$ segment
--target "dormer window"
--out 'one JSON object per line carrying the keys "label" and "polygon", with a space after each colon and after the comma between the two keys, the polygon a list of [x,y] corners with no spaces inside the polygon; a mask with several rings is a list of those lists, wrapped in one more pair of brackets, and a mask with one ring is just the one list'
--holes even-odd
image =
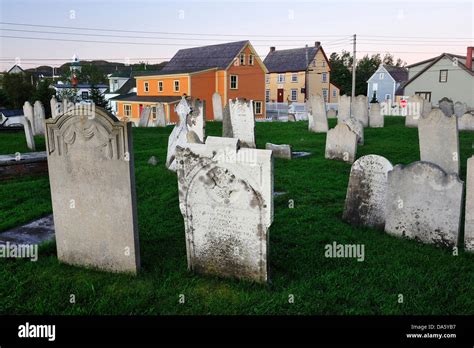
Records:
{"label": "dormer window", "polygon": [[240,61],[240,65],[245,65],[245,55],[243,52],[241,55],[240,53],[240,59],[239,57]]}

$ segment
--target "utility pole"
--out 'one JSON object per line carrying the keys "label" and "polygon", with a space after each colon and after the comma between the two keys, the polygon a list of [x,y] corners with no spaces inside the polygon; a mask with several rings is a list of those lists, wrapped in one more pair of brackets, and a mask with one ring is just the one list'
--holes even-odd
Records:
{"label": "utility pole", "polygon": [[352,87],[351,102],[353,102],[355,97],[355,93],[356,75],[356,67],[357,63],[356,56],[356,34],[354,34],[353,37],[353,53],[352,80]]}

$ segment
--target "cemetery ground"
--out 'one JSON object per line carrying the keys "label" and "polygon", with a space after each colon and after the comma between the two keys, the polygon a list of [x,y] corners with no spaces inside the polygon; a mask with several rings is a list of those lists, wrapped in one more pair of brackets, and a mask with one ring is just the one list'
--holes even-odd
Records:
{"label": "cemetery ground", "polygon": [[[257,148],[264,148],[266,142],[278,144],[293,144],[293,151],[310,151],[312,156],[290,160],[275,159],[275,190],[286,194],[275,197],[275,216],[270,231],[270,284],[266,286],[249,282],[199,275],[187,271],[183,218],[179,210],[176,174],[167,170],[165,164],[168,136],[173,128],[133,128],[133,134],[141,259],[141,270],[137,276],[114,274],[70,266],[58,262],[54,241],[41,245],[37,262],[21,259],[0,259],[0,312],[4,314],[308,314],[324,315],[329,314],[472,314],[474,310],[474,255],[464,253],[461,237],[458,256],[453,256],[453,251],[390,236],[381,231],[363,227],[354,227],[341,220],[351,164],[324,159],[326,134],[309,133],[307,122],[277,123],[256,123]],[[52,212],[48,176],[36,176],[0,182],[0,232]],[[417,128],[405,128],[403,117],[385,117],[385,128],[365,128],[365,145],[358,147],[357,157],[369,154],[383,155],[394,164],[406,164],[419,160]],[[364,244],[366,257],[362,263],[355,258],[325,258],[325,246],[334,242],[341,244]],[[28,152],[22,133],[0,134],[0,154]],[[465,180],[467,159],[473,153],[474,133],[460,132],[461,166],[461,180]],[[206,134],[221,136],[221,123],[206,123]],[[151,155],[158,158],[158,166],[146,164]],[[37,148],[44,150],[44,139],[36,136]],[[334,128],[336,120],[330,119],[329,126]],[[75,304],[70,303],[71,295],[75,296]]]}

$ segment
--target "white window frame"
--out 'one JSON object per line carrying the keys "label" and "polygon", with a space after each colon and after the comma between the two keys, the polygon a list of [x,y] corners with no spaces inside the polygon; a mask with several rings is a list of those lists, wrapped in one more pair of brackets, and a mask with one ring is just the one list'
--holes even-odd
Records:
{"label": "white window frame", "polygon": [[163,92],[164,90],[164,85],[163,81],[158,81],[158,92]]}
{"label": "white window frame", "polygon": [[249,54],[249,58],[248,61],[249,65],[253,66],[254,64],[254,56],[253,54]]}
{"label": "white window frame", "polygon": [[[180,90],[180,81],[178,80],[174,80],[173,82],[173,86],[174,92],[179,92]],[[176,84],[177,82],[177,86]]]}
{"label": "white window frame", "polygon": [[157,113],[157,108],[156,106],[152,106],[151,109],[150,115],[154,121],[155,119],[156,121]]}
{"label": "white window frame", "polygon": [[322,75],[322,82],[326,83],[327,81],[327,72],[323,72]]}
{"label": "white window frame", "polygon": [[284,83],[285,81],[285,74],[278,74],[277,78],[277,82],[280,83]]}
{"label": "white window frame", "polygon": [[149,92],[149,83],[148,81],[144,81],[144,92],[147,93]]}
{"label": "white window frame", "polygon": [[265,98],[266,102],[269,102],[270,100],[270,93],[271,93],[270,89],[266,89],[265,92]]}
{"label": "white window frame", "polygon": [[290,94],[290,100],[294,102],[296,102],[298,97],[298,89],[291,89]]}
{"label": "white window frame", "polygon": [[[254,100],[253,105],[254,110],[253,110],[255,115],[261,115],[263,112],[263,103],[260,101],[255,101]],[[259,105],[259,107],[260,111],[258,113],[257,110],[257,105]]]}
{"label": "white window frame", "polygon": [[239,56],[239,61],[240,65],[245,65],[245,55],[246,57],[245,53],[241,53]]}
{"label": "white window frame", "polygon": [[131,117],[132,115],[132,105],[130,104],[123,104],[123,111],[124,117]]}
{"label": "white window frame", "polygon": [[297,83],[298,81],[298,74],[296,73],[292,73],[291,80],[292,83]]}
{"label": "white window frame", "polygon": [[[230,85],[230,89],[234,90],[238,89],[238,75],[230,75],[230,81],[229,79]],[[235,79],[235,87],[232,87],[232,80],[233,76]]]}
{"label": "white window frame", "polygon": [[372,87],[373,91],[378,91],[378,83],[373,83]]}
{"label": "white window frame", "polygon": [[[439,75],[439,82],[442,83],[447,83],[448,77],[448,70],[446,69],[441,69]],[[445,78],[443,81],[442,77],[442,73],[445,73]]]}
{"label": "white window frame", "polygon": [[268,73],[265,77],[265,83],[268,84],[270,83],[270,76]]}
{"label": "white window frame", "polygon": [[335,89],[332,90],[333,97],[334,99],[337,95],[337,90]]}
{"label": "white window frame", "polygon": [[328,94],[328,89],[324,88],[322,90],[323,97],[326,103],[328,101],[328,97],[329,93]]}
{"label": "white window frame", "polygon": [[382,80],[384,79],[385,75],[386,74],[382,72],[380,73],[379,74],[379,79]]}

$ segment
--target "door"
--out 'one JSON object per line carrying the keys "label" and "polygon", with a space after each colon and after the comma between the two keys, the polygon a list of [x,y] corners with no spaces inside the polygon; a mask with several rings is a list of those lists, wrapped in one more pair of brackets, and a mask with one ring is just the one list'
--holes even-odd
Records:
{"label": "door", "polygon": [[139,117],[142,113],[143,107],[143,104],[139,104]]}
{"label": "door", "polygon": [[283,102],[284,90],[282,89],[278,89],[277,92],[277,102]]}

